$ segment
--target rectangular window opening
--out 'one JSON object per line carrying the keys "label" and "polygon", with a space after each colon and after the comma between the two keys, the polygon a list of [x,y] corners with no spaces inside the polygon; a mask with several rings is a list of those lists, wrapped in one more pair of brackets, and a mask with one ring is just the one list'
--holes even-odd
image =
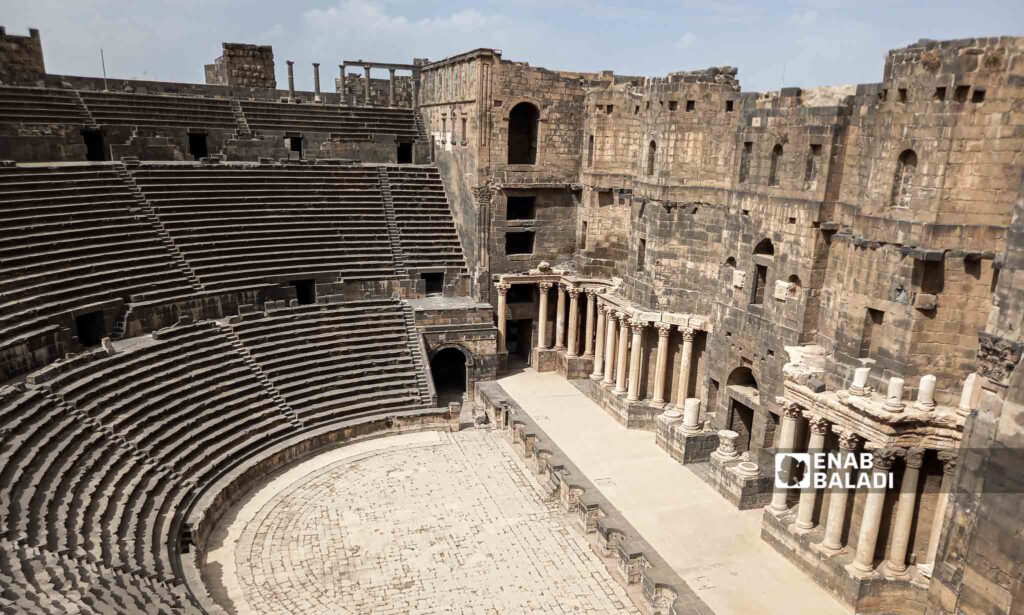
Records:
{"label": "rectangular window opening", "polygon": [[506,202],[506,220],[531,220],[536,219],[536,196],[508,196]]}
{"label": "rectangular window opening", "polygon": [[964,85],[956,86],[954,95],[955,101],[959,103],[966,103],[970,90],[970,86]]}
{"label": "rectangular window opening", "polygon": [[614,105],[610,104],[607,104],[605,110],[608,115],[612,114],[614,109]]}
{"label": "rectangular window opening", "polygon": [[882,336],[878,333],[884,321],[884,312],[873,308],[866,308],[865,316],[859,353],[859,358],[867,358],[876,356],[880,342]]}
{"label": "rectangular window opening", "polygon": [[678,101],[672,100],[673,101],[669,101],[669,110],[672,111],[676,111],[678,107]]}
{"label": "rectangular window opening", "polygon": [[982,103],[985,99],[985,90],[983,89],[975,88],[972,94],[971,101],[973,103]]}
{"label": "rectangular window opening", "polygon": [[946,95],[946,87],[936,87],[933,97],[935,101],[941,102],[945,101]]}
{"label": "rectangular window opening", "polygon": [[758,305],[763,303],[765,288],[767,280],[767,266],[757,264],[755,267],[754,286],[752,296],[751,304]]}
{"label": "rectangular window opening", "polygon": [[734,108],[734,101],[728,99],[725,103],[725,111],[728,112],[733,112]]}
{"label": "rectangular window opening", "polygon": [[99,344],[106,335],[104,327],[103,311],[95,311],[75,316],[76,334],[81,345],[86,346],[93,346]]}
{"label": "rectangular window opening", "polygon": [[535,231],[508,231],[505,236],[505,250],[507,255],[530,254],[534,253],[534,247]]}
{"label": "rectangular window opening", "polygon": [[749,177],[749,170],[752,153],[752,147],[753,143],[749,141],[743,143],[743,148],[741,152],[741,156],[739,174],[739,182],[742,183],[747,181]]}
{"label": "rectangular window opening", "polygon": [[906,88],[899,88],[898,91],[899,103],[906,103],[908,100],[908,93]]}
{"label": "rectangular window opening", "polygon": [[580,237],[578,247],[579,250],[585,250],[587,245],[588,225],[588,221],[583,221],[582,224]]}
{"label": "rectangular window opening", "polygon": [[638,243],[637,260],[637,271],[644,271],[646,263],[646,248],[647,244],[646,239],[641,238]]}
{"label": "rectangular window opening", "polygon": [[202,134],[188,133],[189,151],[195,161],[208,157],[207,136],[206,134]]}
{"label": "rectangular window opening", "polygon": [[686,110],[687,112],[691,112],[695,110],[695,100],[687,100],[686,103]]}

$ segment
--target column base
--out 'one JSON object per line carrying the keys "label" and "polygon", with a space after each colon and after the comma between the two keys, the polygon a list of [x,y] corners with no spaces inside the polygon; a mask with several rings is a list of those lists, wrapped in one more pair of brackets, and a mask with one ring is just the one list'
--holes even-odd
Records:
{"label": "column base", "polygon": [[599,382],[603,379],[603,375],[601,374],[595,374],[593,373],[588,377],[592,380]]}
{"label": "column base", "polygon": [[823,543],[816,543],[811,545],[811,550],[826,557],[834,557],[847,552],[847,548],[844,544],[837,547],[828,546]]}
{"label": "column base", "polygon": [[882,573],[887,578],[905,580],[911,576],[910,566],[904,565],[900,568],[895,567],[888,559],[886,562],[878,568],[878,572]]}
{"label": "column base", "polygon": [[805,536],[814,532],[820,527],[816,524],[811,524],[804,526],[800,525],[800,521],[794,523],[789,526],[789,530],[793,533],[801,536]]}
{"label": "column base", "polygon": [[870,567],[866,569],[862,568],[855,562],[845,566],[845,569],[850,576],[856,579],[866,579],[875,576],[875,571],[873,567]]}

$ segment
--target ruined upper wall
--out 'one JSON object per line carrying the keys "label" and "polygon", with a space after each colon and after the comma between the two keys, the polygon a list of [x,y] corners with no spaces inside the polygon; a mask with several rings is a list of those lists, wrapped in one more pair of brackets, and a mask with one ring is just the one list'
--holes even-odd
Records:
{"label": "ruined upper wall", "polygon": [[4,27],[0,25],[0,83],[10,85],[34,85],[45,77],[45,69],[40,35],[38,29],[29,29],[29,36],[8,35]]}
{"label": "ruined upper wall", "polygon": [[274,56],[272,46],[222,42],[223,54],[211,64],[205,65],[205,80],[207,84],[216,85],[237,86],[276,89],[276,82]]}

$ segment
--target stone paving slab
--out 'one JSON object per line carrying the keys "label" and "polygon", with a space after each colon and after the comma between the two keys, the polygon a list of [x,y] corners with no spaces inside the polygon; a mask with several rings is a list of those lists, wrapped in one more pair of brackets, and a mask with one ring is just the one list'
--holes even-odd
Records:
{"label": "stone paving slab", "polygon": [[383,438],[319,455],[270,480],[230,515],[219,548],[215,544],[207,559],[222,571],[218,582],[236,612],[275,613],[463,613],[467,614],[562,613],[585,614],[638,613],[621,585],[613,578],[581,532],[564,517],[522,461],[494,430],[468,430],[456,433],[431,432]]}

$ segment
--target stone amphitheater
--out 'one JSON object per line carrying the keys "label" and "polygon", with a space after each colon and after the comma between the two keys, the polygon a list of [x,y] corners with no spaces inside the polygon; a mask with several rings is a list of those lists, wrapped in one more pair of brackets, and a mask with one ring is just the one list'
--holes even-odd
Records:
{"label": "stone amphitheater", "polygon": [[405,64],[343,60],[323,92],[319,64],[312,64],[315,91],[296,91],[289,60],[287,88],[278,88],[272,47],[226,42],[201,85],[47,74],[40,33],[13,36],[0,28],[0,610],[6,613],[291,613],[1012,614],[1024,612],[1024,373],[1018,370],[1024,344],[1024,37],[923,41],[889,52],[879,84],[743,93],[733,66],[647,77],[549,70],[506,59],[493,48]]}

